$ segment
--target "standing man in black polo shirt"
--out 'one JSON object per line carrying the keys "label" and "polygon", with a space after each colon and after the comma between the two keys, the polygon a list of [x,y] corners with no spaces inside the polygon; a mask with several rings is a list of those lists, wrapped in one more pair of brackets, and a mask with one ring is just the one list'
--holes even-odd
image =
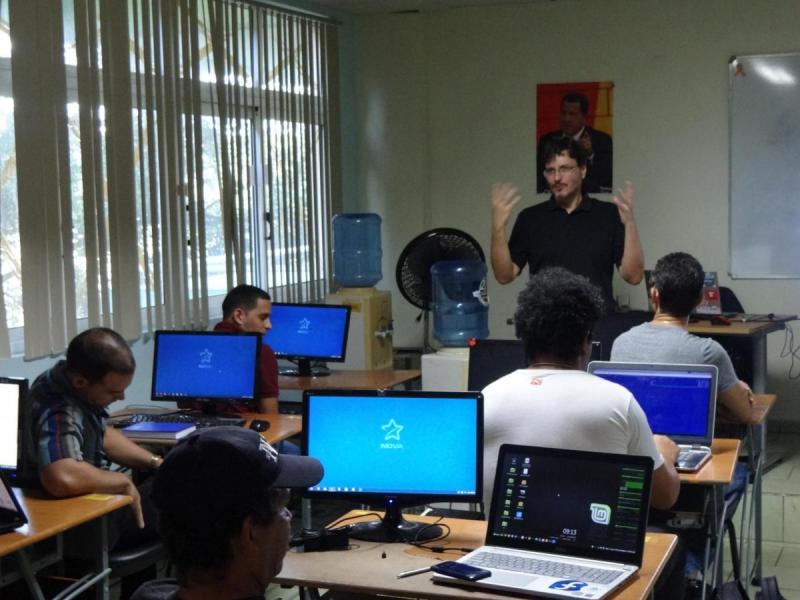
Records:
{"label": "standing man in black polo shirt", "polygon": [[614,265],[618,268],[624,280],[632,284],[638,284],[643,276],[644,258],[633,214],[633,186],[630,181],[612,198],[613,203],[596,200],[582,191],[587,169],[585,155],[579,145],[571,138],[552,139],[544,148],[544,175],[551,191],[550,200],[525,209],[519,214],[507,243],[505,230],[513,208],[520,200],[517,189],[510,183],[495,184],[492,190],[492,224],[491,263],[496,280],[502,284],[513,282],[527,263],[531,276],[546,267],[559,266],[586,277],[601,289],[607,312],[614,308],[612,281]]}

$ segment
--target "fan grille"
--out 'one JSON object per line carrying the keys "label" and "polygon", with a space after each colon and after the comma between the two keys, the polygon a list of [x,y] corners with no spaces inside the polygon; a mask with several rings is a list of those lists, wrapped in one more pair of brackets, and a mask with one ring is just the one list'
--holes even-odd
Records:
{"label": "fan grille", "polygon": [[403,296],[413,305],[424,310],[429,310],[432,297],[431,267],[437,262],[447,260],[479,260],[485,263],[485,256],[478,242],[470,235],[460,230],[449,228],[437,228],[424,233],[413,239],[402,252],[397,264],[396,277],[398,286]]}

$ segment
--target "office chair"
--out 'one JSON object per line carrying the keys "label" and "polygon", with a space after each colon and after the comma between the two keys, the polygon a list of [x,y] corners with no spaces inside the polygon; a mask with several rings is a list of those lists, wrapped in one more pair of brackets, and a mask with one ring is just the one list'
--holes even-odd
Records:
{"label": "office chair", "polygon": [[156,568],[159,561],[165,559],[166,555],[165,548],[161,540],[150,540],[137,546],[117,551],[113,550],[109,552],[108,561],[112,577],[118,577],[121,581],[120,598],[124,600],[130,597],[140,585],[158,577]]}
{"label": "office chair", "polygon": [[651,320],[653,314],[648,311],[633,310],[631,311],[612,313],[601,318],[595,325],[592,331],[592,339],[601,343],[601,360],[610,360],[611,349],[615,340],[618,336],[636,326]]}
{"label": "office chair", "polygon": [[720,296],[721,310],[725,313],[744,313],[745,311],[742,305],[736,295],[731,288],[720,286],[719,290]]}
{"label": "office chair", "polygon": [[468,382],[467,390],[480,391],[494,381],[518,369],[528,367],[523,341],[515,339],[477,339],[469,351]]}

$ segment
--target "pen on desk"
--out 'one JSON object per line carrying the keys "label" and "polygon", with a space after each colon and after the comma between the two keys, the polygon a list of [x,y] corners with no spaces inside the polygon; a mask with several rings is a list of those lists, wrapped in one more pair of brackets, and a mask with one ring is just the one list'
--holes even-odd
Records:
{"label": "pen on desk", "polygon": [[423,568],[415,569],[401,572],[397,574],[397,578],[403,578],[420,574],[430,571],[432,569],[429,567],[425,567]]}

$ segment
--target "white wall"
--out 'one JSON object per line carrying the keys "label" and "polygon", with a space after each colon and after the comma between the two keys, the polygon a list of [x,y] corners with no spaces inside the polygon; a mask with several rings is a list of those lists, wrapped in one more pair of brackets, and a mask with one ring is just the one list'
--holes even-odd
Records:
{"label": "white wall", "polygon": [[[728,280],[728,137],[727,62],[735,54],[800,51],[800,4],[793,0],[638,0],[562,0],[558,2],[457,9],[426,13],[360,17],[354,20],[354,99],[358,208],[379,213],[383,218],[384,281],[378,286],[395,291],[394,267],[401,250],[412,237],[431,227],[450,226],[463,229],[477,238],[488,254],[489,238],[488,190],[493,181],[511,180],[521,187],[525,206],[545,198],[534,193],[536,83],[611,80],[615,83],[615,181],[634,180],[637,192],[636,213],[648,266],[668,251],[684,250],[696,255],[707,269],[720,271],[722,285],[731,285],[749,312],[800,313],[800,283],[795,280]],[[769,389],[780,394],[774,415],[800,422],[799,383],[787,380],[789,361],[778,357],[784,334],[770,335]],[[513,337],[513,329],[504,322],[511,314],[522,280],[504,288],[490,281],[490,327],[492,337]],[[422,328],[412,320],[418,313],[398,293],[394,294],[395,346],[420,345]],[[644,285],[633,288],[616,279],[616,291],[629,294],[634,308],[645,308]]]}

